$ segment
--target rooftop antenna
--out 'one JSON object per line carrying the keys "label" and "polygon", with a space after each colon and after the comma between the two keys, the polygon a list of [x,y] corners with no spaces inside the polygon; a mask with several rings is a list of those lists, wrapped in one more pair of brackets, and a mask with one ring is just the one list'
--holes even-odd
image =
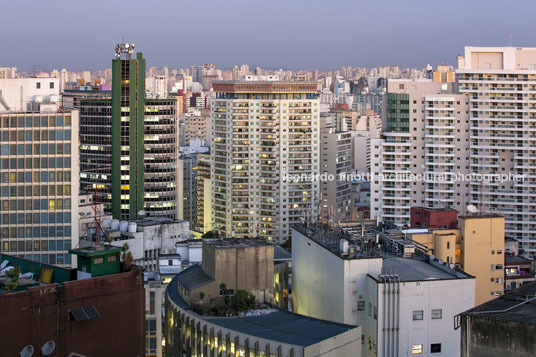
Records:
{"label": "rooftop antenna", "polygon": [[510,32],[509,37],[509,46],[512,47],[512,35]]}

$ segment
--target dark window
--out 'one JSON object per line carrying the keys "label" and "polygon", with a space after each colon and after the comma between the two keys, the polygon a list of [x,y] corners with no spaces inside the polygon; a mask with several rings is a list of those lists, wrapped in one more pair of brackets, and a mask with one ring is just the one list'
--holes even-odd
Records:
{"label": "dark window", "polygon": [[441,343],[437,343],[435,344],[431,344],[431,353],[440,353],[441,351]]}
{"label": "dark window", "polygon": [[40,89],[41,87],[41,83],[40,82],[36,82],[36,89]]}

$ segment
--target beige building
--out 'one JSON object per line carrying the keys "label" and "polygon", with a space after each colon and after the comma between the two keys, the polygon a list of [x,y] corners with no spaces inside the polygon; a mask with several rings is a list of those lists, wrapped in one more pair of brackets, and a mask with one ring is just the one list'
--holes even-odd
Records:
{"label": "beige building", "polygon": [[202,140],[204,144],[208,145],[211,141],[211,123],[210,114],[209,110],[204,109],[198,110],[190,111],[181,115],[180,119],[184,122],[184,145],[190,145],[190,140],[198,138]]}
{"label": "beige building", "polygon": [[[202,260],[202,265],[193,269],[179,281],[179,291],[184,301],[189,304],[206,302],[221,296],[233,295],[240,290],[245,290],[254,294],[258,303],[273,302],[273,287],[274,268],[273,264],[274,250],[273,245],[257,239],[207,239],[203,241]],[[225,284],[224,292],[221,288],[221,284]]]}
{"label": "beige building", "polygon": [[261,237],[274,241],[289,239],[291,225],[318,217],[319,197],[319,184],[313,175],[320,171],[320,127],[318,91],[318,84],[306,82],[254,81],[236,82],[215,82],[213,86],[215,95],[211,103],[212,130],[211,155],[213,229],[228,237]]}
{"label": "beige building", "polygon": [[436,258],[448,263],[458,265],[460,269],[469,274],[475,276],[475,301],[477,305],[483,303],[503,294],[504,286],[504,254],[505,250],[504,235],[504,217],[497,215],[474,215],[458,216],[459,229],[435,229],[425,230],[419,229],[406,231],[406,237],[422,245],[428,249],[428,253],[433,254]]}

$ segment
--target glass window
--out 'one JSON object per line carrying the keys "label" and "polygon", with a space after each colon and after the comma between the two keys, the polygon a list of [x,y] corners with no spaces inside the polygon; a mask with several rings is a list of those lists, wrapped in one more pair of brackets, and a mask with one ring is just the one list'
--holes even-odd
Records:
{"label": "glass window", "polygon": [[431,311],[431,319],[442,319],[442,309],[434,309],[432,310]]}
{"label": "glass window", "polygon": [[417,345],[412,345],[412,353],[413,355],[418,354],[422,354],[423,352],[423,345],[421,344]]}
{"label": "glass window", "polygon": [[423,320],[423,310],[414,310],[412,316],[413,314],[413,320]]}
{"label": "glass window", "polygon": [[434,343],[436,344],[431,344],[431,353],[441,353],[441,343]]}
{"label": "glass window", "polygon": [[56,140],[63,140],[63,130],[59,129],[56,132]]}

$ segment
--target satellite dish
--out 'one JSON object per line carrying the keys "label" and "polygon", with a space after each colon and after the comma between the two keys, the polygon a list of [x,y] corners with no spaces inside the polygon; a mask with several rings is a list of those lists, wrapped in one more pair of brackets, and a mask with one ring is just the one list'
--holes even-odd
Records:
{"label": "satellite dish", "polygon": [[146,216],[147,214],[148,213],[144,210],[140,210],[139,212],[138,210],[138,215],[141,216]]}
{"label": "satellite dish", "polygon": [[51,340],[42,345],[41,352],[43,356],[48,356],[52,354],[54,352],[55,348],[55,342]]}
{"label": "satellite dish", "polygon": [[467,207],[467,211],[469,211],[471,213],[478,213],[478,208],[476,206],[472,205],[468,205]]}
{"label": "satellite dish", "polygon": [[19,352],[20,357],[30,357],[33,355],[34,351],[34,347],[32,345],[28,345],[24,347],[20,353]]}

